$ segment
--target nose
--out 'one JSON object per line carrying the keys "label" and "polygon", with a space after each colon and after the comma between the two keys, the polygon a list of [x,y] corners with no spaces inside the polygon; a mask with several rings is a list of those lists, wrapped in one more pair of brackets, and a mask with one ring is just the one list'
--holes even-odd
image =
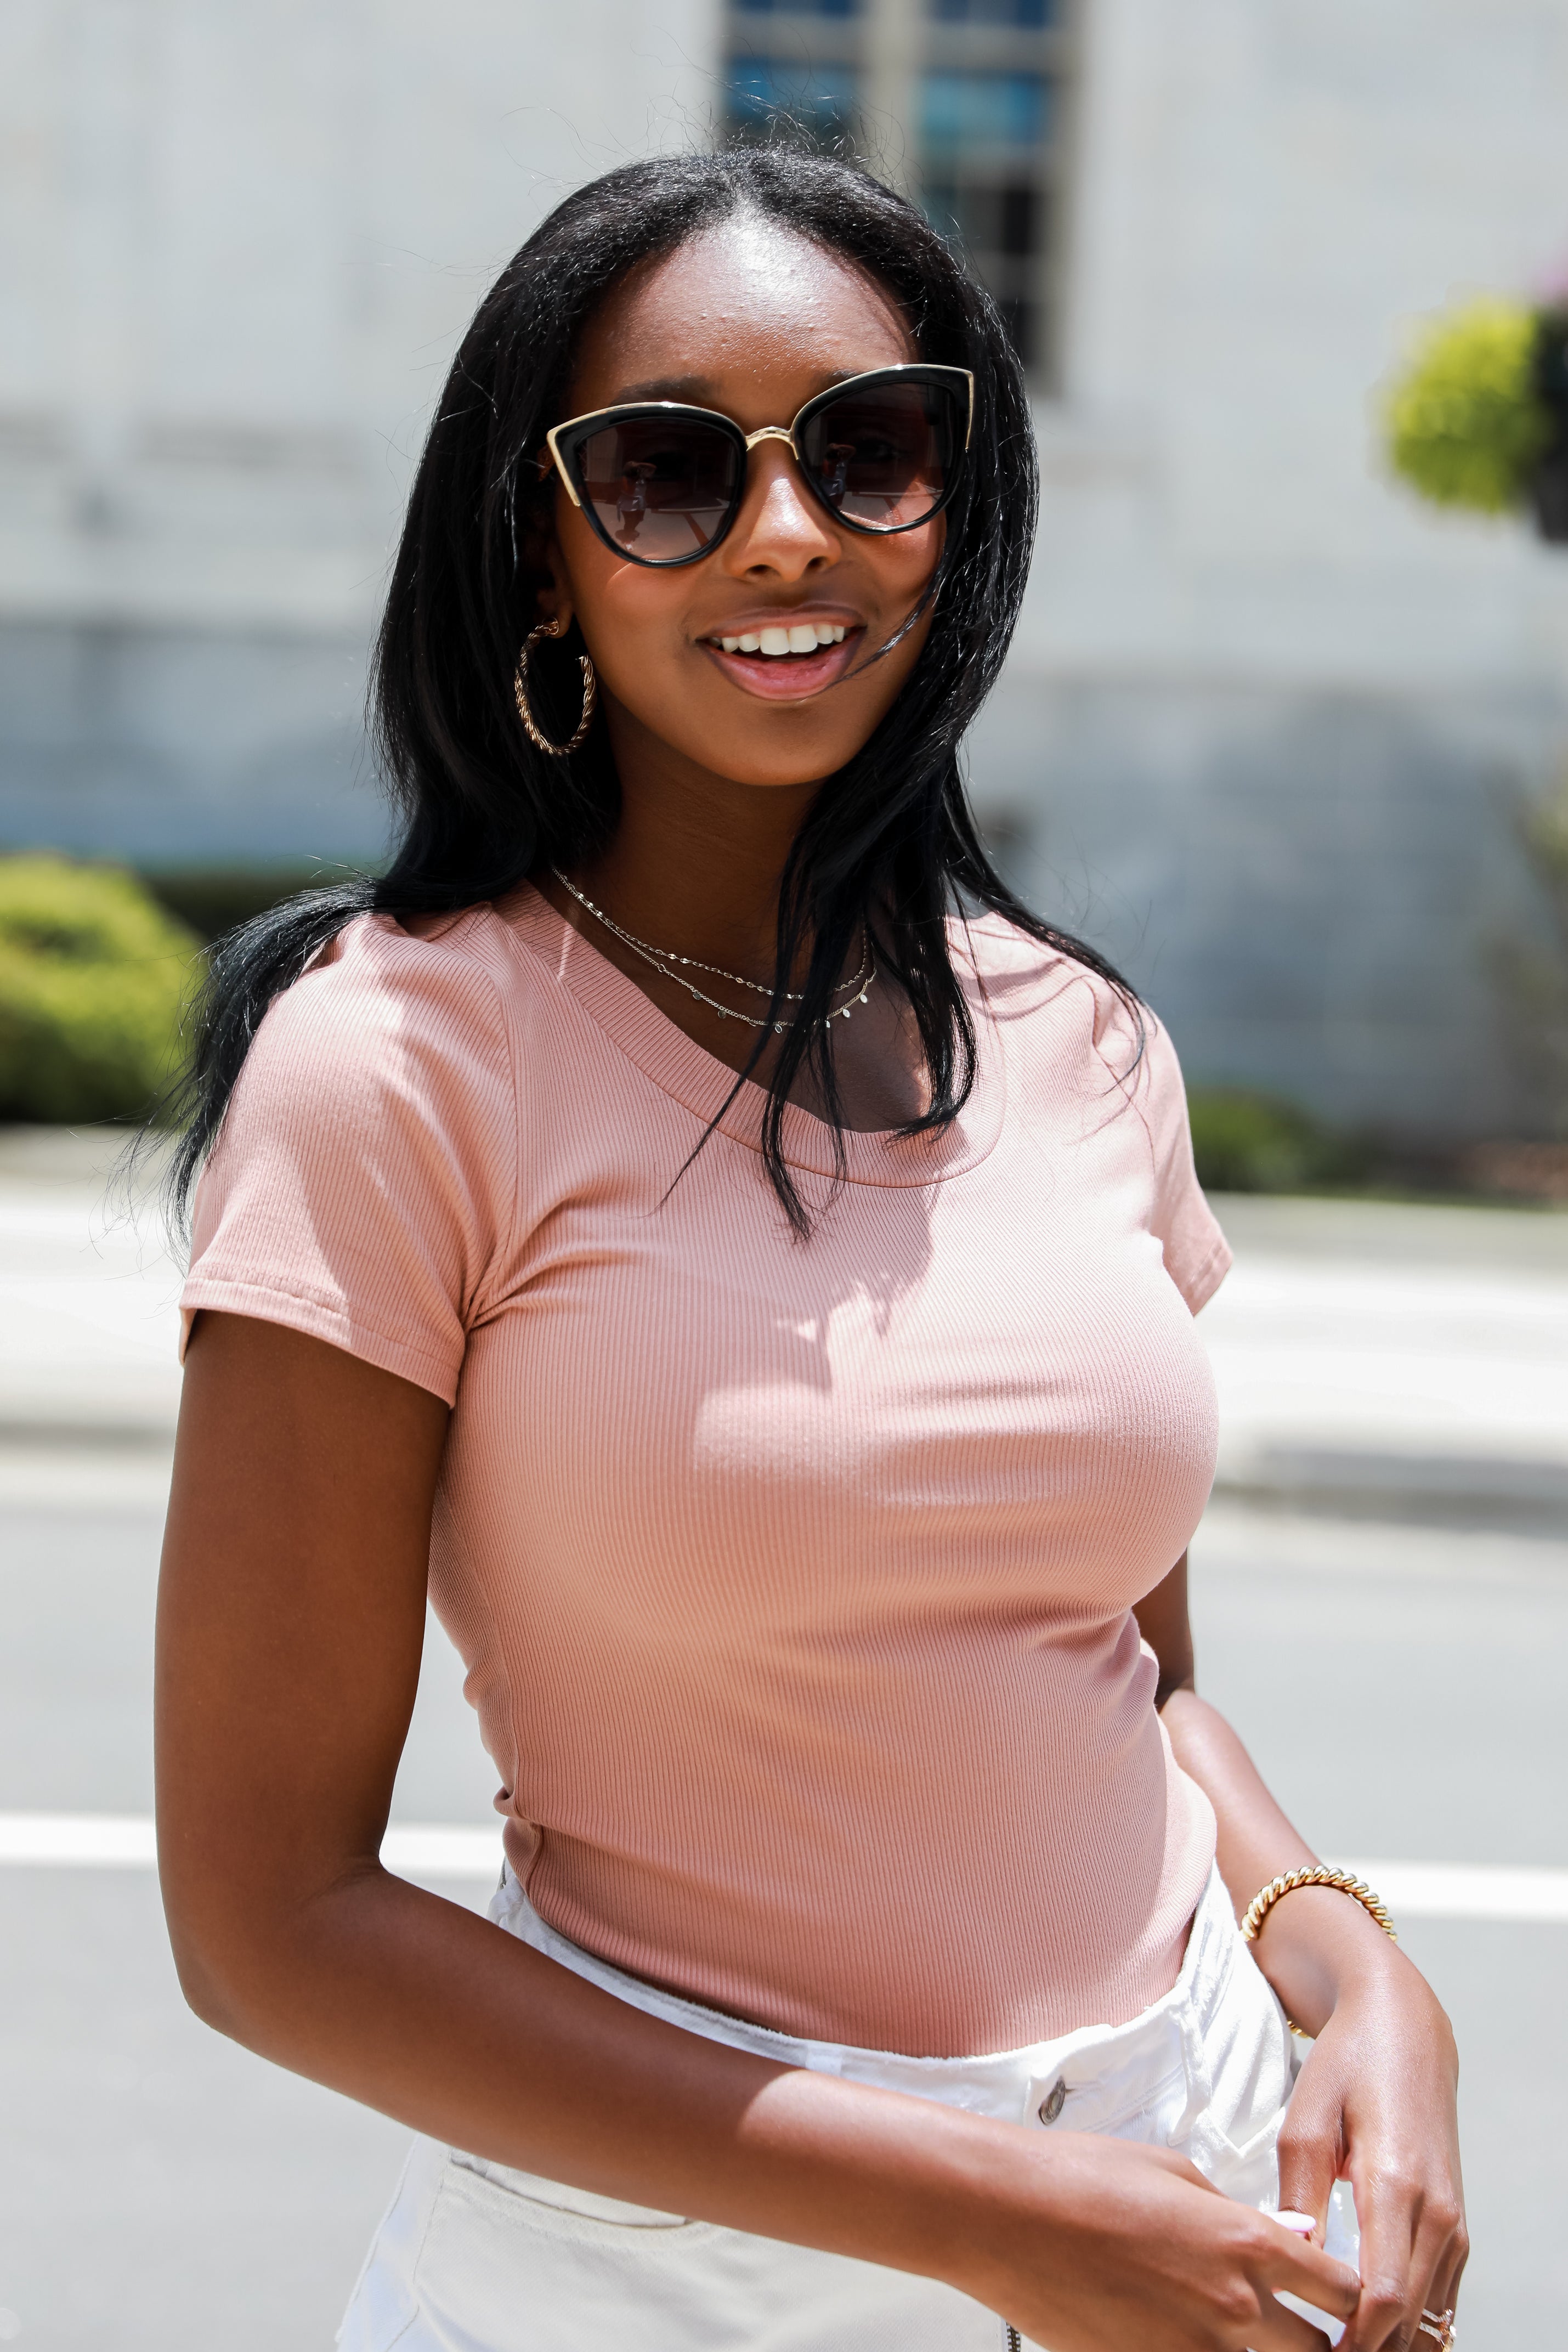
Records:
{"label": "nose", "polygon": [[758,442],[749,453],[746,494],[736,523],[720,551],[727,570],[737,576],[763,574],[791,582],[840,559],[841,538],[801,481],[792,447],[782,440]]}

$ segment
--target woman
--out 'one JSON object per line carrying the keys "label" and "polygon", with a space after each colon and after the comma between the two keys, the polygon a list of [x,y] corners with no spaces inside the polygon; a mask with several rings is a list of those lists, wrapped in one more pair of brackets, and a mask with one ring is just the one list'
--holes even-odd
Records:
{"label": "woman", "polygon": [[[1026,401],[993,310],[909,206],[839,163],[756,152],[632,166],[569,198],[506,270],[463,344],[418,472],[378,654],[377,714],[405,832],[383,883],[295,903],[219,956],[183,1175],[199,1161],[186,1385],[160,1612],[160,1837],[166,1905],[186,1995],[219,2030],[419,2129],[343,2327],[350,2350],[732,2347],[1166,2352],[1322,2345],[1312,2309],[1359,2351],[1447,2338],[1464,2252],[1448,2021],[1363,1902],[1322,1883],[1275,1895],[1249,1947],[1236,1911],[1310,1855],[1192,1681],[1184,1557],[1213,1472],[1214,1397],[1191,1321],[1228,1260],[1194,1179],[1178,1071],[1164,1034],[1105,965],[1021,909],[988,866],[965,806],[956,751],[1000,663],[1019,602],[1035,512]],[[416,1681],[428,1579],[500,1775],[507,1867],[488,1921],[385,1874],[377,1855]],[[1338,2178],[1354,2185],[1362,2277],[1324,2246]],[[1318,2039],[1300,2078],[1284,2011]]]}

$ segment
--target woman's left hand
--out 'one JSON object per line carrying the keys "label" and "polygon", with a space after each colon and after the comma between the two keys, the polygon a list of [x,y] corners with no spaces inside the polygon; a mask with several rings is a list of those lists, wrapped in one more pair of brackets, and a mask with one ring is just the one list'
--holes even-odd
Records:
{"label": "woman's left hand", "polygon": [[1381,1950],[1362,1951],[1352,1980],[1343,1983],[1294,2090],[1279,2141],[1281,2208],[1313,2215],[1320,2244],[1330,2192],[1341,2176],[1352,2183],[1361,2232],[1362,2299],[1342,2343],[1344,2352],[1435,2352],[1437,2329],[1420,2332],[1424,2313],[1441,2320],[1456,2305],[1468,2250],[1457,2124],[1458,2055],[1448,2017],[1419,1973],[1385,1940]]}
{"label": "woman's left hand", "polygon": [[[1279,2138],[1281,2210],[1312,2214],[1321,2245],[1330,2194],[1338,2177],[1351,2180],[1361,2233],[1359,2305],[1342,2339],[1342,2352],[1437,2352],[1447,2326],[1422,2334],[1424,2313],[1443,2316],[1456,2305],[1468,2250],[1457,2126],[1458,2054],[1449,2021],[1425,1979],[1358,1902],[1331,1886],[1301,1885],[1269,1908],[1251,1953],[1291,2016],[1317,2039],[1293,2092]],[[1159,1661],[1161,1709],[1177,1763],[1210,1797],[1217,1818],[1218,1865],[1241,1916],[1255,1893],[1281,1872],[1312,1865],[1316,1858],[1271,1798],[1235,1731],[1194,1689],[1185,1557],[1137,1610],[1139,1626]]]}
{"label": "woman's left hand", "polygon": [[[1331,2190],[1340,2176],[1352,2182],[1361,2232],[1362,2297],[1341,2352],[1437,2352],[1445,2328],[1420,2333],[1425,2312],[1441,2317],[1455,2305],[1468,2251],[1457,2127],[1458,2055],[1449,2021],[1426,1980],[1357,1901],[1329,1886],[1298,1886],[1269,1909],[1251,1951],[1288,2012],[1317,2042],[1296,2084],[1279,2139],[1281,2209],[1312,2214],[1320,2245]],[[1240,1913],[1276,1873],[1311,1865],[1316,1859],[1272,1800],[1234,1730],[1192,1690],[1185,1559],[1139,1609],[1139,1622],[1161,1662],[1165,1719],[1177,1763],[1208,1793],[1217,1815],[1219,1867]]]}

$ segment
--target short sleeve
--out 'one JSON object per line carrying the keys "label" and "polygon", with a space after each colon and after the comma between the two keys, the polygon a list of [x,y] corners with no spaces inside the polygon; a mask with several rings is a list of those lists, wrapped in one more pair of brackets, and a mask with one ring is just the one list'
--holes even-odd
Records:
{"label": "short sleeve", "polygon": [[352,923],[328,956],[273,1003],[257,1031],[196,1194],[191,1268],[182,1297],[185,1337],[200,1309],[225,1310],[286,1325],[331,1343],[455,1402],[468,1329],[479,1317],[512,1221],[517,1147],[515,1087],[499,997],[491,974],[450,935],[416,939],[383,917]]}
{"label": "short sleeve", "polygon": [[1154,1160],[1154,1190],[1150,1228],[1161,1243],[1166,1268],[1195,1316],[1214,1294],[1232,1263],[1230,1249],[1199,1185],[1195,1166],[1184,1082],[1176,1051],[1165,1028],[1145,1011],[1145,1037],[1138,1101],[1149,1131]]}

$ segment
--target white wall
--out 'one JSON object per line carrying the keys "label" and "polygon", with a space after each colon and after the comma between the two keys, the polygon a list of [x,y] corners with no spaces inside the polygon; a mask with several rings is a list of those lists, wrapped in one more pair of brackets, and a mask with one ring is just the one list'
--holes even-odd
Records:
{"label": "white wall", "polygon": [[1376,448],[1375,402],[1412,322],[1469,288],[1528,290],[1553,268],[1568,270],[1568,0],[1087,0],[1065,412],[1041,420],[1048,492],[1024,658],[1054,675],[1159,673],[1375,688],[1568,682],[1568,563],[1511,524],[1436,515],[1388,482]]}
{"label": "white wall", "polygon": [[706,123],[717,27],[711,0],[575,0],[570,9],[499,0],[8,0],[0,31],[0,614],[40,620],[364,633],[413,453],[456,339],[484,287],[534,224],[570,184]]}
{"label": "white wall", "polygon": [[1168,1017],[1197,1075],[1278,1087],[1336,1115],[1437,1135],[1534,1124],[1543,1111],[1529,1096],[1489,966],[1496,936],[1530,916],[1507,803],[1568,746],[1568,553],[1544,550],[1521,524],[1436,514],[1388,480],[1377,446],[1376,402],[1413,321],[1469,289],[1530,289],[1568,258],[1568,0],[1086,0],[1065,400],[1040,418],[1044,488],[1040,542],[1016,656],[974,752],[977,797],[1019,837],[1019,873],[1037,895],[1118,953]]}

